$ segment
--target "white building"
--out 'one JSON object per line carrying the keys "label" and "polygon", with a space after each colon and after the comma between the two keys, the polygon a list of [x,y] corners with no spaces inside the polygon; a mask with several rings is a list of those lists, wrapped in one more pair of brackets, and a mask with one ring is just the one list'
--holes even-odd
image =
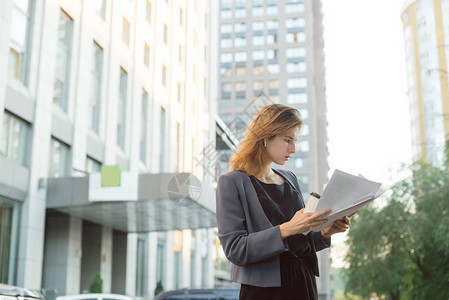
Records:
{"label": "white building", "polygon": [[[203,150],[215,142],[216,58],[215,34],[218,8],[215,0],[2,0],[0,15],[0,65],[5,66],[0,73],[0,238],[0,282],[31,288],[57,289],[57,294],[76,294],[88,288],[96,272],[100,272],[103,282],[103,291],[152,298],[157,281],[161,281],[166,290],[178,287],[211,287],[214,281],[213,264],[215,249],[215,233],[209,228],[215,226],[214,203],[212,177],[206,172],[208,163]],[[117,165],[121,168],[120,187],[98,188],[108,172],[101,177],[99,172],[102,165],[109,166]],[[192,189],[180,191],[170,190],[169,184],[175,179],[186,178],[193,174],[201,182],[189,182],[200,187],[201,198]],[[192,201],[186,208],[178,200],[185,195]]]}

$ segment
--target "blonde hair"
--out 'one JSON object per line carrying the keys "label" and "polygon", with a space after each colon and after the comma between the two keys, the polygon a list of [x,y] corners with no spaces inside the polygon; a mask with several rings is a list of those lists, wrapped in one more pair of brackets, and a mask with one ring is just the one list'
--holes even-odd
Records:
{"label": "blonde hair", "polygon": [[247,129],[239,147],[230,160],[229,165],[233,170],[245,171],[249,175],[257,176],[261,175],[263,165],[270,159],[265,149],[263,140],[266,138],[268,139],[296,128],[300,129],[303,123],[301,119],[301,115],[297,109],[280,104],[271,104],[262,108],[253,119]]}

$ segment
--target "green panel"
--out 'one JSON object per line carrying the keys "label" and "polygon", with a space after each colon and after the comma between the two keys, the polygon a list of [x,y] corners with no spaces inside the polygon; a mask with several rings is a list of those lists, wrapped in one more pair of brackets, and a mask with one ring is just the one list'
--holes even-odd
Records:
{"label": "green panel", "polygon": [[120,166],[103,166],[105,165],[101,166],[101,186],[106,187],[116,186],[120,186],[121,182],[121,171],[119,167]]}

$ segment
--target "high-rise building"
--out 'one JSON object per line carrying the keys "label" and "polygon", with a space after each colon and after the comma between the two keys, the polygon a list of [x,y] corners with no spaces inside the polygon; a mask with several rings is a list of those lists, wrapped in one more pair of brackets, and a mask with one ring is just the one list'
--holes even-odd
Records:
{"label": "high-rise building", "polygon": [[[224,122],[233,132],[238,139],[242,137],[248,123],[259,107],[269,103],[281,103],[297,108],[301,113],[305,126],[300,134],[300,146],[285,167],[292,171],[297,175],[305,199],[311,191],[321,192],[328,178],[328,161],[324,66],[322,17],[321,1],[311,0],[220,0],[219,50],[219,92],[218,109],[219,115]],[[318,280],[320,299],[331,299],[329,250],[318,252],[321,276]],[[222,151],[227,160],[232,155],[232,151]],[[222,171],[226,168],[227,161],[222,163]]]}
{"label": "high-rise building", "polygon": [[214,283],[215,232],[209,228],[216,226],[213,177],[206,172],[210,164],[203,150],[215,147],[216,80],[216,35],[218,20],[218,7],[215,0],[111,0],[67,1],[2,0],[0,15],[0,117],[0,282],[36,289],[56,290],[58,295],[76,294],[88,289],[97,272],[103,280],[103,291],[130,295],[152,299],[159,280],[166,290],[182,287],[211,287]]}
{"label": "high-rise building", "polygon": [[443,165],[445,157],[444,151],[446,142],[449,138],[449,86],[448,82],[449,70],[449,0],[427,0],[413,1],[405,1],[401,16],[405,39],[408,93],[410,107],[412,142],[413,160],[421,159],[438,166]]}

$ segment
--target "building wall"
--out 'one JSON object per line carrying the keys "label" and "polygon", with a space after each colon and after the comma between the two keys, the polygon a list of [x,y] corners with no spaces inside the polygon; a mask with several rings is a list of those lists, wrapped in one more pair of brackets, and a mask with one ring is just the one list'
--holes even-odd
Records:
{"label": "building wall", "polygon": [[449,137],[449,93],[448,74],[449,40],[449,2],[438,0],[423,0],[421,1],[405,1],[401,16],[403,24],[407,69],[407,79],[411,118],[413,159],[417,160],[421,159],[436,165],[443,165],[445,157],[444,151],[445,143]]}
{"label": "building wall", "polygon": [[[240,140],[247,126],[238,125],[241,121],[248,124],[254,114],[249,113],[258,100],[266,103],[281,103],[297,108],[301,112],[305,126],[300,134],[301,142],[297,151],[284,166],[297,175],[305,200],[310,191],[322,192],[328,179],[328,162],[326,105],[325,92],[325,79],[321,1],[310,0],[286,1],[230,0],[221,0],[220,15],[220,26],[219,91],[218,111],[223,120]],[[324,250],[318,254],[321,274],[317,281],[321,299],[331,299],[330,265],[329,250]],[[223,173],[227,165],[226,161],[222,166]],[[233,154],[228,151],[226,154],[228,158]]]}
{"label": "building wall", "polygon": [[[8,282],[29,288],[58,288],[59,294],[80,292],[87,287],[96,269],[102,275],[104,291],[116,291],[136,295],[136,268],[137,234],[129,234],[125,240],[126,244],[118,246],[119,241],[112,229],[99,225],[96,233],[83,231],[83,221],[69,216],[62,217],[64,224],[56,228],[57,218],[46,219],[46,177],[83,176],[102,165],[119,165],[121,169],[140,173],[179,172],[193,172],[203,183],[212,184],[202,166],[193,163],[203,149],[215,139],[214,119],[216,92],[216,41],[209,38],[215,36],[216,24],[216,1],[172,0],[168,1],[104,0],[104,9],[95,7],[100,1],[38,0],[28,2],[28,9],[20,6],[25,1],[3,0],[0,12],[0,65],[9,66],[0,72],[0,141],[2,169],[18,175],[13,180],[1,178],[1,196],[15,204],[15,214],[21,213],[11,243],[11,249],[17,249],[17,257],[11,254]],[[163,281],[165,289],[173,288],[173,232],[164,233],[167,245],[163,267],[167,273]],[[157,263],[151,257],[146,266],[149,275],[146,290],[150,299],[156,284],[154,269]],[[145,255],[153,255],[160,234],[147,233],[144,238],[148,244]],[[66,105],[54,103],[58,97],[55,79],[63,76]],[[91,126],[91,105],[97,99],[97,126]],[[199,274],[196,280],[210,286],[213,281],[213,271],[201,274],[210,278],[203,280]],[[190,265],[189,248],[183,248],[185,271]],[[189,287],[192,283],[186,270],[181,287]],[[86,244],[90,239],[97,241],[94,251]],[[101,57],[100,62],[95,68],[95,48]],[[126,264],[120,264],[114,254],[126,258]],[[64,19],[67,24],[67,39],[63,40]],[[124,129],[122,146],[120,139],[120,123]],[[207,236],[207,243],[214,243],[213,234]],[[142,101],[147,98],[146,111],[142,111]],[[55,249],[64,249],[62,254],[52,255]],[[161,123],[161,110],[165,110],[165,122]],[[96,77],[98,93],[92,92]],[[121,106],[123,95],[127,95],[125,105]],[[20,56],[23,62],[15,63],[14,59]],[[212,266],[213,257],[209,256],[208,266]],[[61,53],[67,53],[67,60],[63,60]],[[185,231],[187,241],[191,231]]]}

